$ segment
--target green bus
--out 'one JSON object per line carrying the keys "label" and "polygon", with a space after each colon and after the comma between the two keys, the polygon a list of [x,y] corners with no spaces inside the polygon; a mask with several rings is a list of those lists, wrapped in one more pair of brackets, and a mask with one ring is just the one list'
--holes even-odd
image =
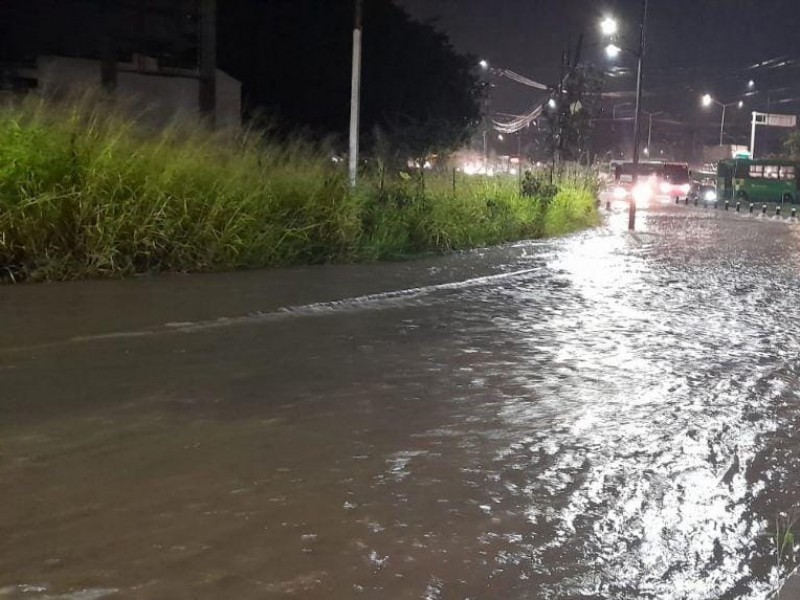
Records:
{"label": "green bus", "polygon": [[717,198],[723,200],[731,200],[792,203],[797,202],[800,198],[800,163],[786,160],[766,159],[734,158],[719,162],[717,170]]}

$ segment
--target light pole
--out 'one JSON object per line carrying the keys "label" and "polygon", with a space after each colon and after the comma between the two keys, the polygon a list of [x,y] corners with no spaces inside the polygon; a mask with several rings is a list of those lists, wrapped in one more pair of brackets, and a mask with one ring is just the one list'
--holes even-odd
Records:
{"label": "light pole", "polygon": [[[638,178],[638,171],[640,148],[640,135],[642,95],[643,89],[642,85],[644,61],[646,46],[646,34],[649,0],[642,0],[642,6],[638,48],[635,52],[621,47],[612,42],[606,48],[606,53],[609,58],[614,59],[618,57],[623,50],[627,50],[637,58],[637,77],[634,125],[633,172],[633,183],[635,188]],[[601,30],[606,37],[613,37],[618,28],[615,21],[608,16],[601,24]],[[635,229],[636,201],[632,193],[629,203],[629,230]]]}
{"label": "light pole", "polygon": [[[487,79],[487,92],[483,100],[483,126],[482,139],[483,167],[484,175],[488,174],[489,168],[489,143],[488,139],[489,133],[489,116],[490,104],[491,80]],[[487,74],[491,74],[490,65],[486,59],[483,59],[478,62],[480,69]]]}
{"label": "light pole", "polygon": [[357,174],[359,155],[359,137],[361,70],[362,35],[363,23],[363,0],[355,0],[355,13],[353,35],[352,64],[351,99],[350,110],[349,155],[349,182],[351,187],[355,187],[357,180]]}
{"label": "light pole", "polygon": [[653,121],[653,117],[658,116],[664,114],[662,110],[658,112],[648,112],[649,119],[648,136],[648,140],[646,148],[647,150],[646,154],[650,155],[651,149],[652,131]]}
{"label": "light pole", "polygon": [[724,129],[725,125],[727,108],[735,106],[740,109],[744,107],[744,102],[740,100],[735,102],[727,103],[723,103],[715,99],[709,94],[705,94],[701,99],[703,106],[708,107],[714,104],[722,108],[720,130],[720,141],[719,145],[723,147],[724,141]]}

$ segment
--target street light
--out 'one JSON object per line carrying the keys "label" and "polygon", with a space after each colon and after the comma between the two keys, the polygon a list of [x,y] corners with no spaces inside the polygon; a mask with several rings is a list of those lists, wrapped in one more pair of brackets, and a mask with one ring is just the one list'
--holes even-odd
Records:
{"label": "street light", "polygon": [[548,105],[550,109],[554,109],[558,106],[555,100],[556,99],[550,98],[548,102]]}
{"label": "street light", "polygon": [[748,81],[747,85],[748,89],[754,89],[755,85],[754,79],[753,81],[752,79]]}
{"label": "street light", "polygon": [[484,70],[486,70],[489,68],[489,64],[487,60],[484,59],[479,62],[479,66]]}
{"label": "street light", "polygon": [[723,147],[724,139],[724,129],[725,125],[727,108],[735,106],[740,109],[744,107],[744,102],[741,100],[729,103],[723,103],[715,99],[708,93],[702,96],[701,100],[703,107],[710,107],[713,103],[722,108],[720,131],[720,141],[719,145]]}
{"label": "street light", "polygon": [[607,16],[601,21],[600,26],[601,30],[604,36],[610,37],[616,34],[618,30],[618,24],[616,20],[609,16]]}
{"label": "street light", "polygon": [[[642,82],[644,59],[646,47],[646,35],[649,0],[642,0],[642,7],[638,47],[636,51],[630,51],[637,59],[638,64],[634,124],[633,175],[634,186],[638,180],[638,170],[639,160],[642,93]],[[601,23],[601,31],[608,37],[612,37],[616,32],[618,28],[615,20],[607,16]],[[617,58],[623,49],[612,41],[610,44],[606,46],[606,53],[609,58]],[[635,226],[636,203],[632,197],[629,204],[629,230],[633,230]],[[610,22],[614,23],[613,28]]]}
{"label": "street light", "polygon": [[615,59],[619,56],[622,51],[620,47],[612,43],[606,46],[605,51],[607,56],[611,59]]}

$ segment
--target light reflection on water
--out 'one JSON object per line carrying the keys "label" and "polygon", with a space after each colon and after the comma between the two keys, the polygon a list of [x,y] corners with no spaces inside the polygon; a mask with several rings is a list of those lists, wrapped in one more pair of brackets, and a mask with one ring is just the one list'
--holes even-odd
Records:
{"label": "light reflection on water", "polygon": [[[13,365],[21,378],[55,376],[48,390],[64,404],[79,397],[116,399],[43,424],[5,424],[0,455],[0,483],[8,484],[0,524],[0,597],[17,598],[19,581],[48,581],[40,598],[72,598],[75,590],[122,589],[115,597],[160,598],[190,594],[199,598],[326,598],[682,599],[763,598],[769,588],[768,518],[800,488],[791,476],[798,457],[794,426],[800,340],[796,257],[777,264],[795,235],[785,226],[756,229],[747,222],[650,211],[635,238],[622,234],[624,213],[614,214],[609,228],[550,243],[514,247],[502,271],[515,274],[403,295],[364,297],[353,303],[313,305],[276,320],[257,315],[175,334],[116,339],[38,353]],[[62,370],[77,372],[91,359],[97,376],[64,386]],[[30,496],[45,510],[27,510]]]}

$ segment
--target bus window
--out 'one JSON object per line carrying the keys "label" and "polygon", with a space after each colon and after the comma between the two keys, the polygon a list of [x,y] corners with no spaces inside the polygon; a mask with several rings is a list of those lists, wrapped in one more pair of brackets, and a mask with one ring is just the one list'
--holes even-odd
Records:
{"label": "bus window", "polygon": [[780,169],[780,179],[786,181],[791,181],[795,180],[796,174],[794,166],[781,166]]}
{"label": "bus window", "polygon": [[764,165],[750,165],[749,172],[749,178],[764,178]]}
{"label": "bus window", "polygon": [[777,180],[779,177],[779,167],[776,165],[766,165],[763,167],[764,171],[764,177],[767,179]]}
{"label": "bus window", "polygon": [[663,174],[666,181],[670,183],[678,185],[687,183],[690,181],[688,165],[684,164],[666,164],[664,167]]}

